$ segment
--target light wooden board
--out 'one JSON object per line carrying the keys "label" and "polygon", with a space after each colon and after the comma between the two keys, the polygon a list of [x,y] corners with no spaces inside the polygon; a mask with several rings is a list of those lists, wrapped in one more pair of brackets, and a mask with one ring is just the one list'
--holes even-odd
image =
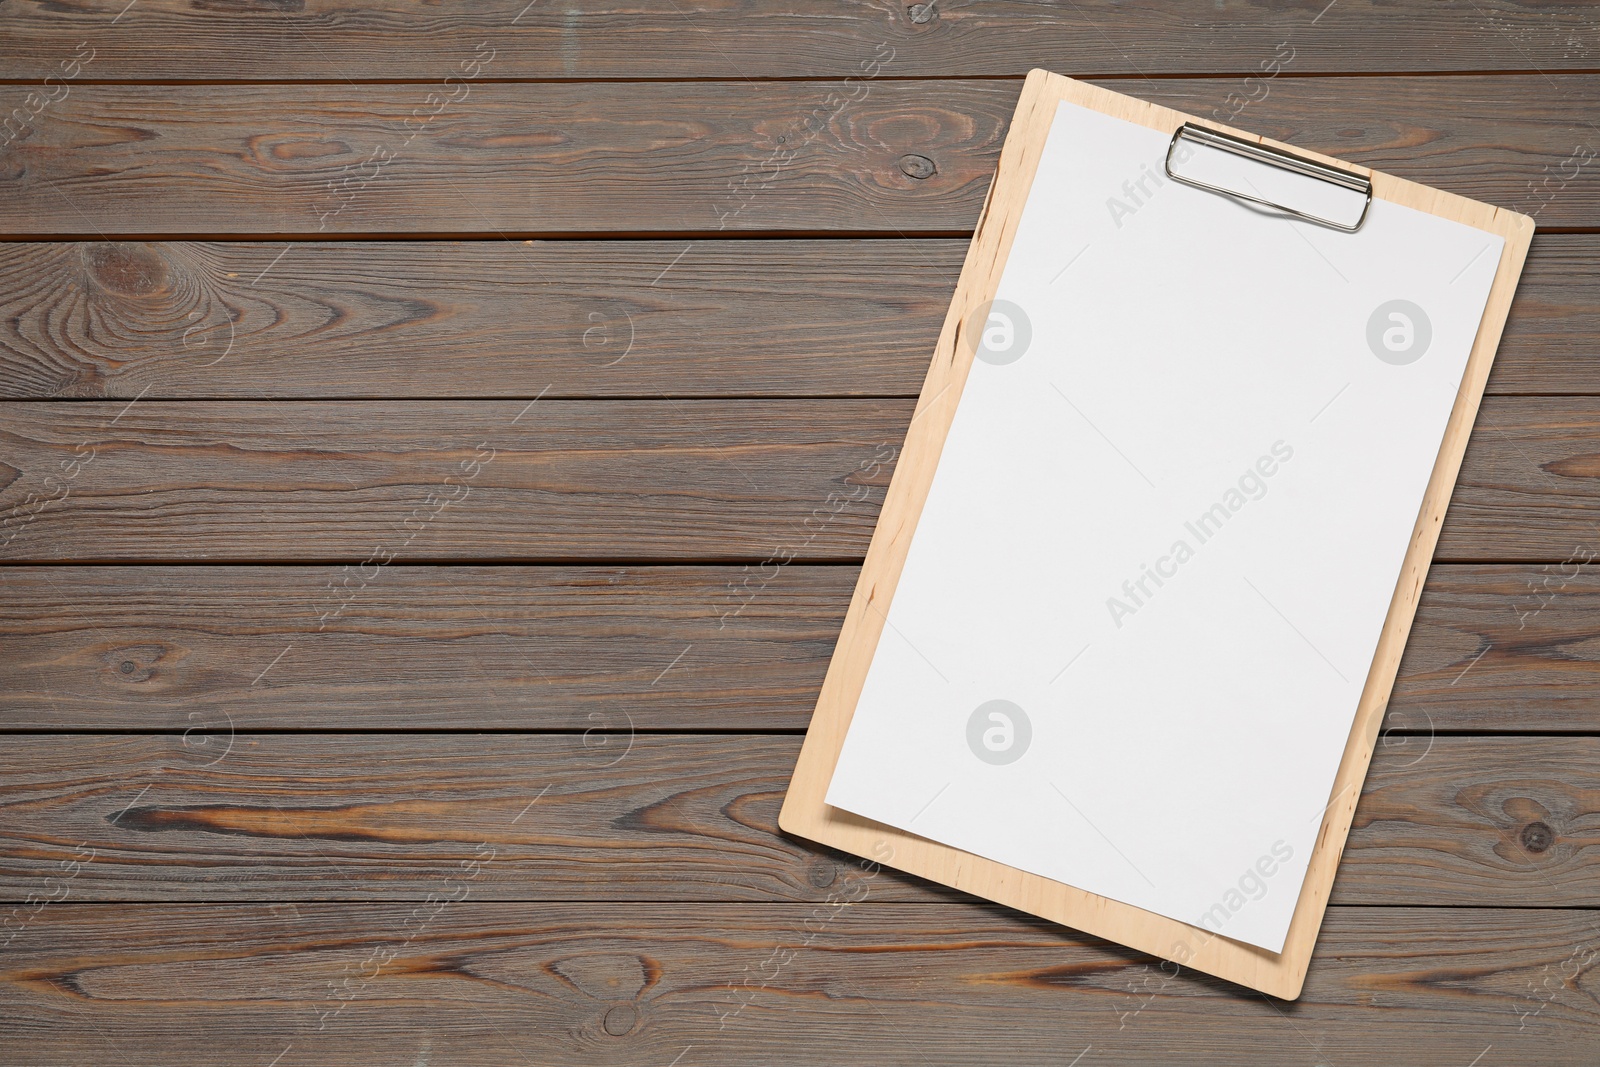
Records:
{"label": "light wooden board", "polygon": [[[779,819],[784,829],[1286,999],[1298,998],[1382,717],[1534,226],[1529,218],[1372,171],[1373,195],[1500,234],[1506,245],[1344,754],[1283,952],[1276,954],[830,808],[823,801],[865,677],[970,366],[971,350],[958,342],[961,324],[995,294],[1057,105],[1066,100],[1171,134],[1191,116],[1036,69],[1029,75],[919,402]],[[1259,141],[1245,131],[1202,123]],[[1312,155],[1276,142],[1262,141],[1295,153]]]}

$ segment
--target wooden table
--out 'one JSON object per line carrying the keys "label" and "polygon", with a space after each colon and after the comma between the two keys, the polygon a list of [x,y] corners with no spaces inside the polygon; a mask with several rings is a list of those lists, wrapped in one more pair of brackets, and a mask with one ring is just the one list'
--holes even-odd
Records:
{"label": "wooden table", "polygon": [[[1584,0],[870,3],[818,0],[650,3],[15,0],[0,9],[0,232],[0,893],[0,1062],[20,1064],[989,1064],[1594,1065],[1600,1057],[1600,571],[1600,129],[1600,19]],[[900,442],[1025,70],[1043,66],[1537,216],[1540,230],[1468,455],[1302,1001],[1287,1005],[813,846],[777,832],[775,815],[888,478],[870,459]]]}

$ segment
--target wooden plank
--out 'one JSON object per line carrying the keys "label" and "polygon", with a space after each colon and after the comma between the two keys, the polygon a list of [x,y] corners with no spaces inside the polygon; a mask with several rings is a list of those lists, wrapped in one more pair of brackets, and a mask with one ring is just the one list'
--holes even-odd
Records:
{"label": "wooden plank", "polygon": [[[495,863],[474,885],[476,898],[524,900],[799,901],[824,899],[854,863],[852,857],[778,832],[777,814],[800,744],[795,736],[650,735],[632,729],[626,698],[618,698],[581,734],[476,736],[469,734],[256,734],[234,731],[221,713],[183,735],[13,735],[1,751],[0,900],[21,901],[80,851],[94,849],[94,859],[73,880],[73,899],[111,901],[208,900],[423,899],[481,846],[494,850]],[[1332,899],[1346,905],[1591,906],[1600,858],[1589,844],[1600,809],[1600,738],[1406,737],[1403,745],[1381,740],[1354,819]],[[879,879],[885,899],[927,902],[963,895],[897,872]]]}
{"label": "wooden plank", "polygon": [[1594,559],[1600,552],[1600,528],[1596,522],[1596,506],[1600,501],[1600,413],[1586,400],[1575,398],[1504,397],[1487,399],[1481,407],[1437,550],[1437,558],[1458,560],[1531,559],[1555,561]]}
{"label": "wooden plank", "polygon": [[[13,194],[0,201],[0,232],[86,236],[168,233],[241,234],[470,233],[537,237],[570,233],[865,230],[886,233],[966,228],[984,194],[1017,88],[1014,82],[886,82],[870,87],[827,83],[734,81],[667,84],[466,84],[437,115],[431,86],[214,86],[203,110],[186,106],[191,90],[176,86],[82,85],[38,119],[36,131],[0,155],[0,178]],[[934,161],[938,171],[922,179],[908,175],[899,161],[910,153]]]}
{"label": "wooden plank", "polygon": [[1600,264],[1591,257],[1600,256],[1600,248],[1589,235],[1536,235],[1515,298],[1486,391],[1492,394],[1525,393],[1588,393],[1600,382]]}
{"label": "wooden plank", "polygon": [[859,75],[862,63],[883,56],[887,74],[924,76],[1021,75],[1036,65],[1088,75],[1240,72],[1259,75],[1273,56],[1290,57],[1283,69],[1299,72],[1347,71],[1556,70],[1591,67],[1600,45],[1590,8],[1574,0],[1531,5],[1505,0],[1481,0],[1460,8],[1417,0],[1345,0],[1335,5],[1169,7],[1154,0],[1080,0],[1061,6],[1018,2],[862,7],[834,0],[766,0],[733,6],[682,0],[674,7],[642,8],[594,3],[554,7],[478,2],[420,9],[397,0],[370,4],[336,0],[194,7],[185,0],[144,0],[124,13],[125,0],[94,0],[69,6],[35,1],[8,4],[7,35],[0,57],[10,77],[36,81],[50,74],[87,39],[95,50],[83,78],[175,80],[442,79],[486,44],[487,75],[500,78],[774,77]]}
{"label": "wooden plank", "polygon": [[1408,743],[1419,753],[1425,744],[1402,736],[1453,730],[1522,730],[1595,732],[1600,726],[1600,569],[1583,563],[1600,557],[1600,544],[1590,544],[1562,562],[1535,566],[1435,566],[1431,569],[1387,712],[1384,745],[1397,748]]}
{"label": "wooden plank", "polygon": [[[588,730],[595,727],[688,730],[802,730],[809,720],[858,571],[857,567],[766,564],[735,567],[390,567],[364,581],[354,567],[9,567],[0,574],[0,730],[185,730],[382,729]],[[1574,563],[1537,566],[1437,565],[1431,570],[1386,718],[1385,750],[1423,752],[1434,734],[1463,730],[1596,732],[1600,724],[1600,568]]]}
{"label": "wooden plank", "polygon": [[526,396],[548,387],[547,397],[916,394],[965,251],[966,241],[831,241],[320,243],[174,243],[0,244],[0,397],[88,396],[203,397],[419,397]]}
{"label": "wooden plank", "polygon": [[898,441],[911,415],[911,401],[537,401],[537,381],[528,383],[529,401],[435,402],[156,402],[14,403],[0,410],[10,481],[0,519],[0,559],[344,559],[375,573],[392,559],[628,559],[827,558],[858,553],[870,531]]}
{"label": "wooden plank", "polygon": [[1400,745],[1388,734],[1381,736],[1353,818],[1352,829],[1333,887],[1331,902],[1343,904],[1442,904],[1511,907],[1544,903],[1593,907],[1595,877],[1585,856],[1600,807],[1600,738],[1482,737],[1406,737]]}
{"label": "wooden plank", "polygon": [[[567,234],[863,231],[901,236],[972,229],[1021,85],[1016,81],[768,82],[461,84],[452,105],[425,86],[212,86],[203,109],[190,106],[192,90],[178,85],[81,85],[36,118],[33,129],[0,154],[0,233],[90,237],[172,234],[477,234],[528,237]],[[1490,203],[1537,212],[1542,227],[1600,223],[1600,187],[1582,153],[1600,75],[1578,74],[1447,78],[1279,78],[1259,102],[1237,109],[1237,78],[1114,83],[1161,104],[1204,115],[1223,106],[1234,125]]]}
{"label": "wooden plank", "polygon": [[[871,533],[896,451],[913,414],[909,400],[830,399],[809,401],[635,401],[245,402],[12,402],[0,409],[0,437],[7,447],[0,479],[0,559],[8,561],[339,560],[376,569],[385,561],[728,560],[859,559]],[[1599,500],[1600,404],[1593,398],[1498,397],[1484,403],[1436,555],[1442,561],[1561,561],[1597,543],[1593,512]]]}
{"label": "wooden plank", "polygon": [[1071,1063],[1167,1064],[1178,1047],[1187,1066],[1402,1063],[1410,1067],[1465,1067],[1473,1062],[1591,1067],[1600,1031],[1591,985],[1596,936],[1593,912],[1332,908],[1302,1001],[1290,1008],[1212,979],[1159,969],[1151,959],[999,909],[962,903],[924,907],[873,902],[877,881],[860,872],[828,905],[494,904],[471,899],[476,883],[460,880],[439,892],[469,899],[423,906],[333,904],[176,906],[46,905],[0,957],[0,1000],[13,1029],[28,1036],[29,1064],[217,1062],[217,1048],[241,1063],[376,1062],[451,1065],[557,1064],[680,1065]]}
{"label": "wooden plank", "polygon": [[389,567],[376,574],[337,567],[77,567],[0,569],[0,727],[11,729],[189,729],[199,724],[258,729],[622,729],[631,721],[641,729],[801,729],[809,715],[856,576],[856,568],[773,564],[762,567]]}
{"label": "wooden plank", "polygon": [[[0,245],[0,397],[288,398],[525,396],[530,381],[549,382],[547,397],[917,395],[968,244],[966,240],[917,241],[408,242],[280,244],[175,242]],[[1489,392],[1593,394],[1600,390],[1600,236],[1548,235],[1536,238],[1489,384]]]}

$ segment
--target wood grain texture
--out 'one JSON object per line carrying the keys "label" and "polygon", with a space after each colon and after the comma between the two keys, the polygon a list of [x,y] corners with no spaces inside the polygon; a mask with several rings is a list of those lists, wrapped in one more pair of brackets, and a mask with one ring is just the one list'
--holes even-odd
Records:
{"label": "wood grain texture", "polygon": [[371,1061],[459,1067],[513,1063],[663,1065],[835,1064],[952,1065],[999,1062],[1061,1066],[1092,1048],[1082,1063],[1137,1065],[1174,1062],[1218,1067],[1393,1063],[1416,1067],[1463,1067],[1492,1047],[1489,1062],[1591,1067],[1600,1029],[1592,964],[1596,933],[1590,912],[1332,908],[1302,1002],[1284,1006],[1204,976],[1159,970],[1154,961],[1061,928],[980,904],[916,906],[874,902],[872,880],[859,876],[828,905],[644,905],[445,903],[425,906],[311,904],[127,907],[63,903],[46,906],[0,958],[0,1005],[29,1042],[0,1056],[39,1067],[88,1063],[288,1063]]}
{"label": "wood grain texture", "polygon": [[1543,234],[1536,236],[1518,289],[1488,384],[1487,393],[1586,393],[1600,384],[1600,264],[1590,261],[1590,247],[1600,256],[1600,245],[1590,246],[1591,237]]}
{"label": "wood grain texture", "polygon": [[[0,244],[0,397],[240,398],[524,396],[532,382],[549,383],[547,397],[917,395],[968,244],[966,240],[446,242],[276,243],[122,242]],[[1536,238],[1489,384],[1489,393],[1600,393],[1600,236],[1548,235]]]}
{"label": "wood grain texture", "polygon": [[1600,557],[1600,545],[1593,545],[1556,563],[1533,566],[1434,566],[1430,571],[1386,716],[1387,744],[1400,744],[1399,731],[1427,734],[1442,730],[1557,731],[1595,732],[1600,729],[1600,569],[1583,563]]}
{"label": "wood grain texture", "polygon": [[[64,560],[336,560],[377,565],[389,560],[679,560],[860,559],[870,536],[894,456],[912,416],[912,401],[831,399],[810,401],[545,401],[528,408],[524,401],[390,402],[17,402],[0,409],[0,439],[6,446],[0,493],[0,559],[16,562]],[[1586,546],[1598,548],[1594,512],[1600,496],[1600,407],[1594,398],[1498,397],[1483,405],[1437,551],[1439,561],[1565,560]]]}
{"label": "wood grain texture", "polygon": [[96,0],[71,4],[12,1],[0,61],[15,79],[41,80],[85,38],[96,50],[82,77],[155,80],[440,79],[483,41],[496,49],[490,72],[504,78],[770,77],[850,75],[879,48],[893,48],[892,73],[924,76],[1021,75],[1038,65],[1083,75],[1254,72],[1287,39],[1296,50],[1289,68],[1297,72],[1346,71],[1552,70],[1593,67],[1600,43],[1591,8],[1573,0],[1539,3],[1485,0],[1458,9],[1417,0],[1345,0],[1324,11],[1319,3],[1276,6],[1222,4],[1173,8],[1156,0],[1077,0],[1069,5],[957,2],[932,5],[853,4],[835,0],[748,0],[735,4],[680,0],[673,6],[643,8],[589,0],[556,8],[484,0],[420,8],[397,1],[358,4],[347,0],[282,0],[197,7],[182,0],[143,0],[119,19],[125,0]]}
{"label": "wood grain texture", "polygon": [[[859,231],[903,236],[973,228],[1021,85],[1020,81],[885,81],[849,83],[771,82],[460,84],[453,105],[425,86],[211,86],[205,108],[189,108],[192,90],[179,86],[81,85],[39,115],[30,132],[0,154],[0,233],[92,237],[175,234],[492,234],[533,237],[566,234]],[[1239,79],[1114,82],[1155,103],[1203,115],[1224,107],[1235,126],[1497,205],[1537,212],[1541,228],[1600,224],[1600,188],[1572,159],[1594,133],[1589,123],[1600,74],[1447,78],[1276,78],[1259,101],[1235,110]],[[1552,189],[1546,181],[1574,166],[1579,176]]]}
{"label": "wood grain texture", "polygon": [[[733,81],[670,84],[461,84],[440,112],[431,86],[208,86],[206,109],[184,107],[192,90],[174,86],[81,86],[39,118],[36,131],[0,156],[0,231],[90,236],[168,233],[473,233],[530,236],[581,233],[855,229],[885,233],[966,228],[984,193],[1018,86],[1014,82],[752,83]],[[910,153],[934,161],[938,171],[921,179],[906,174],[899,161]]]}
{"label": "wood grain texture", "polygon": [[[166,243],[0,244],[0,398],[110,396],[160,398],[526,396],[548,387],[547,397],[916,394],[965,251],[965,241],[844,241],[302,243]],[[1600,239],[1591,242],[1600,267]]]}
{"label": "wood grain texture", "polygon": [[[1595,879],[1600,588],[1593,401],[1498,400],[1486,405],[1439,556],[1534,564],[1436,565],[1429,577],[1302,1001],[1281,1005],[1140,955],[775,832],[797,738],[809,715],[858,569],[774,560],[859,560],[887,478],[859,472],[910,420],[910,403],[776,404],[755,397],[911,397],[917,393],[1024,74],[1031,66],[1116,78],[1112,87],[1525,212],[1547,229],[1600,227],[1595,165],[1600,23],[1580,0],[1356,0],[1172,5],[1156,0],[673,3],[639,6],[375,0],[8,0],[0,19],[0,400],[106,398],[108,404],[0,405],[0,560],[60,560],[63,566],[0,566],[0,730],[0,782],[0,1064],[376,1062],[450,1064],[1156,1064],[1592,1065],[1600,1036]],[[1497,394],[1600,394],[1600,234],[1544,233],[1535,243],[1488,390]],[[501,430],[512,434],[458,503],[427,518],[429,501]],[[608,566],[376,567],[398,547],[401,559],[623,560]],[[348,560],[339,565],[107,566],[111,560]],[[1578,737],[1446,737],[1453,730],[1577,732]],[[262,241],[141,242],[166,235],[252,236]],[[58,98],[18,124],[51,73]],[[340,399],[409,403],[155,403]],[[561,397],[652,400],[559,406]],[[63,86],[62,63],[94,53]],[[838,492],[851,506],[817,524]]]}
{"label": "wood grain texture", "polygon": [[[72,879],[74,901],[423,899],[480,849],[493,851],[495,861],[474,883],[475,898],[516,900],[785,901],[824,899],[856,861],[778,832],[777,814],[800,744],[793,736],[649,735],[633,731],[621,698],[582,735],[254,734],[233,731],[221,714],[181,736],[13,736],[0,753],[0,900],[19,902],[91,848],[95,855]],[[1347,905],[1592,906],[1600,856],[1600,738],[1383,737],[1354,819],[1333,899]],[[883,898],[925,902],[962,896],[908,875],[888,871],[878,878]]]}
{"label": "wood grain texture", "polygon": [[896,447],[911,413],[911,401],[541,401],[463,402],[16,403],[0,410],[0,432],[12,481],[0,499],[0,559],[343,559],[374,573],[391,560],[442,558],[703,559],[827,558],[858,553],[870,532]]}
{"label": "wood grain texture", "polygon": [[1538,559],[1551,561],[1593,558],[1600,550],[1600,499],[1600,414],[1581,398],[1504,397],[1487,399],[1480,409],[1437,550],[1438,559]]}
{"label": "wood grain texture", "polygon": [[0,568],[0,727],[11,729],[189,729],[199,724],[252,729],[626,729],[804,729],[856,576],[856,568],[773,564],[736,567],[389,567],[376,574],[337,567],[85,567]]}
{"label": "wood grain texture", "polygon": [[[0,730],[192,730],[378,729],[621,730],[631,721],[639,730],[801,730],[808,723],[859,568],[768,563],[725,567],[389,567],[378,573],[334,566],[8,567],[0,572]],[[1386,718],[1385,750],[1423,752],[1431,735],[1468,730],[1600,732],[1600,568],[1577,561],[1536,566],[1437,565],[1431,570]]]}

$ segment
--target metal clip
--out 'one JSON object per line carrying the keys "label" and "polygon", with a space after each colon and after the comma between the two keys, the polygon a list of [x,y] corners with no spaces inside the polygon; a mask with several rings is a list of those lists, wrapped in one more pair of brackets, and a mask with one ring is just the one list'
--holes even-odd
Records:
{"label": "metal clip", "polygon": [[[1356,173],[1296,156],[1290,153],[1191,123],[1184,123],[1173,135],[1165,160],[1166,175],[1177,182],[1264,206],[1304,220],[1346,232],[1356,232],[1364,222],[1372,201],[1372,185],[1370,179]],[[1353,224],[1311,214],[1283,204],[1218,186],[1176,173],[1173,168],[1173,155],[1180,141],[1185,139],[1254,161],[1327,182],[1365,195],[1365,200],[1360,215]]]}

